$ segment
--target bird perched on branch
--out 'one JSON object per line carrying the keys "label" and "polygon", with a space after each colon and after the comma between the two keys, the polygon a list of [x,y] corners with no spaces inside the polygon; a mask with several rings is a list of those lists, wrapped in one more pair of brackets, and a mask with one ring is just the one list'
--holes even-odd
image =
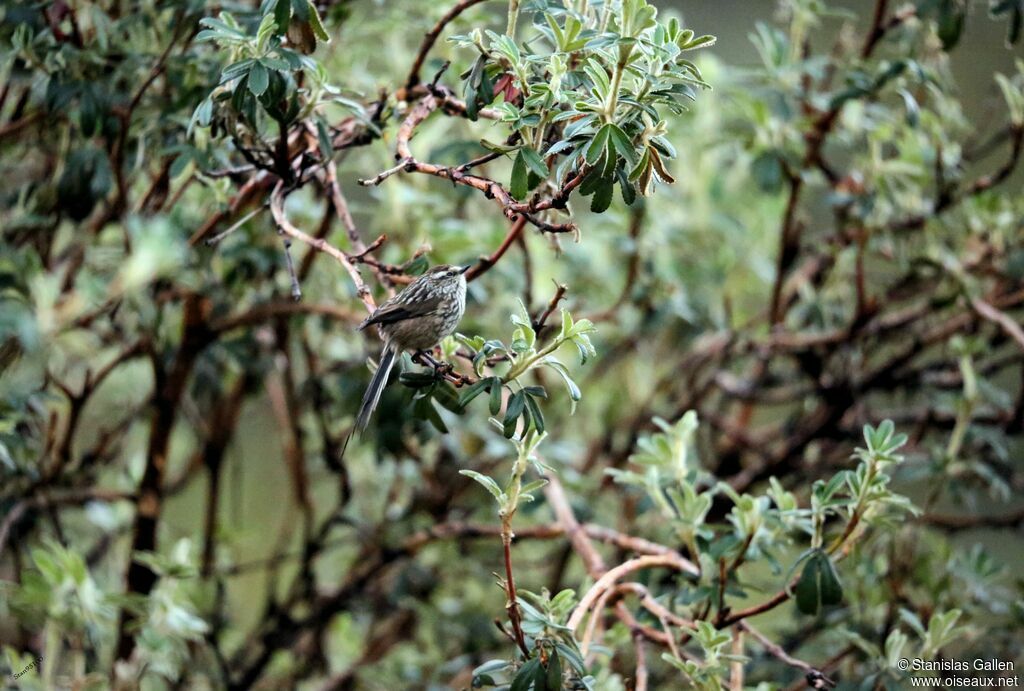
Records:
{"label": "bird perched on branch", "polygon": [[365,428],[387,382],[389,374],[398,356],[405,350],[424,351],[434,347],[443,339],[453,333],[465,312],[466,286],[465,273],[471,266],[440,265],[431,268],[412,282],[402,291],[378,307],[358,328],[362,330],[371,325],[377,325],[384,346],[379,365],[364,395],[354,428],[360,432]]}

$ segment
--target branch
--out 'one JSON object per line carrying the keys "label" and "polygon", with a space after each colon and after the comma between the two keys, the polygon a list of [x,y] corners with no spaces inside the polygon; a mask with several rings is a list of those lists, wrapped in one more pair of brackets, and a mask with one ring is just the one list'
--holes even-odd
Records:
{"label": "branch", "polygon": [[486,0],[461,0],[447,12],[440,19],[426,34],[412,65],[405,83],[405,91],[409,91],[420,83],[419,74],[427,56],[445,27],[467,9]]}
{"label": "branch", "polygon": [[929,219],[936,217],[965,200],[995,187],[1007,179],[1016,167],[1024,151],[1024,126],[1016,125],[1011,128],[1011,151],[1008,159],[998,170],[991,174],[982,176],[973,182],[959,194],[950,193],[941,196],[929,213],[917,215],[893,223],[888,227],[893,231],[905,231],[921,229]]}
{"label": "branch", "polygon": [[[372,178],[358,181],[364,186],[375,186],[399,172],[414,172],[434,176],[476,189],[497,203],[510,221],[516,221],[518,216],[524,216],[529,222],[545,232],[556,233],[575,233],[579,230],[573,223],[553,224],[537,218],[535,213],[546,209],[563,207],[570,192],[582,182],[582,174],[578,175],[565,185],[560,192],[549,200],[522,204],[516,201],[501,184],[488,178],[464,172],[460,169],[419,161],[411,153],[410,142],[417,127],[425,121],[433,112],[452,100],[441,90],[436,88],[415,105],[402,123],[396,136],[396,166],[384,171]],[[487,115],[481,110],[482,117]]]}
{"label": "branch", "polygon": [[539,332],[545,325],[548,319],[554,311],[559,303],[564,297],[567,291],[567,286],[555,282],[556,290],[544,311],[539,316],[533,323],[534,332]]}
{"label": "branch", "polygon": [[474,280],[494,266],[514,243],[521,234],[527,219],[524,217],[518,217],[512,224],[508,232],[500,245],[491,255],[480,258],[476,266],[473,266],[466,274],[466,278],[467,282]]}
{"label": "branch", "polygon": [[968,530],[982,528],[1006,528],[1017,527],[1024,524],[1024,508],[1007,514],[991,516],[967,515],[956,515],[926,514],[920,520],[925,523],[946,530],[953,531]]}
{"label": "branch", "polygon": [[1011,338],[1024,349],[1024,332],[1018,322],[1004,312],[993,306],[981,298],[972,298],[970,303],[975,312],[985,319],[989,320],[997,325]]}
{"label": "branch", "polygon": [[[157,547],[158,526],[162,510],[164,489],[164,480],[173,428],[176,421],[180,402],[197,359],[212,337],[212,331],[208,328],[210,305],[209,299],[196,294],[188,294],[184,300],[181,342],[169,371],[165,369],[160,359],[153,354],[155,389],[152,399],[153,406],[145,465],[138,489],[138,500],[126,578],[126,592],[146,597],[157,583],[158,575],[147,566],[134,560],[134,554],[141,551],[155,551]],[[136,615],[128,610],[122,610],[118,628],[118,637],[115,660],[125,660],[131,655],[134,645],[132,627]]]}
{"label": "branch", "polygon": [[289,222],[285,214],[283,206],[283,183],[279,182],[275,187],[270,197],[270,208],[275,222],[282,233],[299,240],[319,251],[326,253],[337,261],[349,274],[355,286],[357,294],[367,308],[368,312],[372,312],[377,308],[371,293],[360,275],[358,270],[346,253],[338,249],[322,238],[318,239],[313,237],[298,229]]}
{"label": "branch", "polygon": [[669,555],[647,555],[631,559],[607,571],[588,591],[574,610],[567,624],[569,628],[575,631],[588,611],[602,594],[614,585],[617,580],[633,572],[647,568],[662,567],[669,567],[687,573],[696,575],[696,568],[692,563],[678,555]]}
{"label": "branch", "polygon": [[[821,671],[809,664],[790,655],[779,645],[773,642],[757,629],[744,620],[738,623],[739,628],[751,634],[762,646],[768,653],[788,665],[804,671],[809,684],[813,678],[822,680],[829,687],[834,687],[836,683],[826,677]],[[825,688],[820,685],[813,688]]]}
{"label": "branch", "polygon": [[635,651],[636,661],[635,682],[634,691],[647,691],[648,685],[648,672],[646,662],[646,656],[644,646],[644,636],[637,630],[633,635],[633,642]]}
{"label": "branch", "polygon": [[126,492],[96,488],[90,488],[52,495],[39,494],[33,497],[21,499],[11,507],[0,524],[0,555],[4,551],[7,545],[7,541],[13,529],[23,518],[30,509],[42,508],[65,505],[74,505],[85,504],[92,501],[110,502],[121,501],[135,501],[135,492]]}

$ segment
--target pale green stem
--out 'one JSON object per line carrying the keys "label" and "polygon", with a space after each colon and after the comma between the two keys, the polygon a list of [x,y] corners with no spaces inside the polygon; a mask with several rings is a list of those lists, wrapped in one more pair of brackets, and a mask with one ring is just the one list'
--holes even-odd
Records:
{"label": "pale green stem", "polygon": [[811,547],[816,549],[822,546],[824,539],[824,515],[819,511],[814,514],[814,532],[812,538]]}
{"label": "pale green stem", "polygon": [[545,124],[543,120],[537,125],[536,132],[534,142],[534,147],[538,152],[542,152],[543,139],[545,131]]}
{"label": "pale green stem", "polygon": [[503,384],[508,384],[516,379],[531,368],[538,362],[555,351],[566,340],[561,338],[556,338],[553,342],[529,358],[525,358],[516,362],[502,378]]}
{"label": "pale green stem", "polygon": [[506,35],[514,39],[520,7],[520,0],[509,0],[508,19]]}
{"label": "pale green stem", "polygon": [[965,435],[970,423],[977,398],[977,389],[971,356],[961,356],[959,365],[964,381],[964,394],[947,448],[946,455],[949,461],[954,461],[959,455]]}
{"label": "pale green stem", "polygon": [[849,537],[853,534],[863,515],[864,507],[870,487],[877,472],[877,461],[873,459],[869,461],[868,471],[863,484],[860,489],[856,504],[844,531],[832,544],[828,550],[828,554],[833,554],[841,548]]}
{"label": "pale green stem", "polygon": [[511,520],[517,509],[522,487],[522,479],[527,469],[527,459],[524,453],[521,452],[513,466],[512,473],[507,494],[507,501],[502,513],[503,526],[507,526],[508,532],[511,532]]}
{"label": "pale green stem", "polygon": [[55,688],[54,679],[60,657],[61,637],[60,630],[52,619],[47,621],[44,627],[44,648],[46,652],[43,662],[41,673],[41,677],[44,688]]}
{"label": "pale green stem", "polygon": [[[970,425],[977,399],[977,387],[971,357],[965,355],[960,358],[960,368],[964,381],[964,396],[957,407],[957,414],[947,447],[944,460],[946,467],[956,461],[959,456],[966,433]],[[941,481],[934,486],[925,501],[924,506],[925,510],[930,509],[939,498],[950,480],[950,475],[945,473]]]}
{"label": "pale green stem", "polygon": [[519,609],[511,559],[511,548],[514,535],[512,528],[512,520],[517,508],[522,486],[522,479],[526,471],[529,451],[524,446],[520,446],[518,456],[512,470],[512,475],[506,495],[506,500],[500,511],[500,515],[502,526],[501,535],[503,546],[506,575],[506,608],[513,630],[513,634],[517,644],[525,655],[529,657],[529,651],[526,645],[521,623],[521,614]]}
{"label": "pale green stem", "polygon": [[691,529],[687,529],[681,537],[689,552],[694,564],[700,572],[701,570],[700,551],[697,544],[694,531]]}
{"label": "pale green stem", "polygon": [[602,11],[599,34],[605,34],[610,19],[612,6],[612,0],[605,0],[605,2]]}
{"label": "pale green stem", "polygon": [[618,95],[624,70],[632,53],[632,47],[625,51],[620,51],[620,58],[612,74],[611,84],[605,109],[605,118],[606,122],[613,122],[618,102]]}

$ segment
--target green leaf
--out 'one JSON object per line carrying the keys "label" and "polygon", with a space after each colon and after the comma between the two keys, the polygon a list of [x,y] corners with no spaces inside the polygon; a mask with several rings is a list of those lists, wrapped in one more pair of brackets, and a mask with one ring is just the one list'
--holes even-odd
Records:
{"label": "green leaf", "polygon": [[502,671],[509,667],[509,661],[502,659],[493,659],[482,664],[473,670],[472,675],[487,674],[494,672]]}
{"label": "green leaf", "polygon": [[286,32],[291,16],[291,4],[290,0],[277,0],[274,11],[274,15],[276,26],[276,33],[280,35]]}
{"label": "green leaf", "polygon": [[556,650],[561,653],[562,657],[568,660],[573,670],[582,675],[586,670],[584,661],[578,650],[575,647],[575,643],[572,647],[560,641],[556,641],[555,646]]}
{"label": "green leaf", "polygon": [[483,486],[491,493],[494,498],[500,502],[504,502],[506,497],[496,482],[491,477],[472,470],[464,469],[458,473],[474,480]]}
{"label": "green leaf", "polygon": [[613,183],[619,157],[614,147],[611,143],[611,137],[609,137],[609,142],[599,165],[600,175],[602,179]]}
{"label": "green leaf", "polygon": [[546,179],[549,173],[548,168],[544,161],[536,151],[530,147],[522,147],[520,151],[526,164],[533,173],[541,179]]}
{"label": "green leaf", "polygon": [[256,33],[257,41],[257,51],[262,52],[266,49],[267,43],[275,31],[276,27],[275,19],[273,14],[267,14],[262,19]]}
{"label": "green leaf", "polygon": [[549,689],[558,690],[562,689],[562,669],[561,662],[557,650],[552,653],[549,659],[546,677],[546,684]]}
{"label": "green leaf", "polygon": [[526,405],[526,394],[522,391],[517,392],[509,399],[503,421],[503,433],[506,438],[511,438],[515,432],[516,424],[517,420],[524,410]]}
{"label": "green leaf", "polygon": [[692,50],[703,47],[709,47],[715,44],[718,39],[712,35],[705,35],[691,40],[686,43],[680,45],[680,49],[684,51]]}
{"label": "green leaf", "polygon": [[527,165],[521,148],[515,157],[512,168],[509,192],[516,200],[523,200],[526,196],[528,192]]}
{"label": "green leaf", "polygon": [[482,379],[462,390],[459,397],[459,405],[464,408],[469,403],[486,390],[491,383],[491,379]]}
{"label": "green leaf", "polygon": [[447,382],[441,381],[436,384],[431,393],[431,397],[444,408],[454,413],[459,414],[463,414],[463,409],[459,401],[459,397],[454,387]]}
{"label": "green leaf", "polygon": [[333,146],[331,138],[325,122],[321,117],[316,117],[316,123],[319,149],[322,157],[326,160],[331,158],[333,154]]}
{"label": "green leaf", "polygon": [[613,196],[615,185],[613,179],[606,179],[602,178],[601,183],[597,188],[591,201],[591,211],[595,213],[602,213],[610,206]]}
{"label": "green leaf", "polygon": [[633,184],[629,182],[625,170],[620,168],[616,170],[616,176],[618,180],[621,195],[624,203],[628,205],[632,205],[636,198],[636,190]]}
{"label": "green leaf", "polygon": [[571,408],[571,412],[575,413],[576,403],[581,400],[581,391],[570,375],[564,364],[553,358],[549,357],[544,361],[544,365],[556,371],[563,380],[572,402]]}
{"label": "green leaf", "polygon": [[512,681],[509,691],[528,691],[533,683],[536,675],[541,669],[539,658],[532,658],[521,667]]}
{"label": "green leaf", "polygon": [[595,165],[605,152],[610,135],[610,124],[606,124],[599,130],[591,141],[585,152],[585,160],[590,165]]}
{"label": "green leaf", "polygon": [[607,97],[610,87],[610,79],[604,67],[594,58],[590,58],[584,67],[584,71],[590,78],[594,85],[594,89],[598,98],[602,100]]}
{"label": "green leaf", "polygon": [[940,0],[937,33],[942,43],[943,50],[948,51],[954,48],[959,41],[963,31],[966,17],[964,7],[958,0]]}
{"label": "green leaf", "polygon": [[751,174],[761,190],[767,193],[775,193],[781,190],[784,179],[784,171],[780,160],[774,151],[765,151],[756,157],[751,164]]}
{"label": "green leaf", "polygon": [[269,84],[269,74],[266,68],[261,63],[255,63],[249,72],[248,85],[249,91],[255,96],[260,96],[266,91]]}
{"label": "green leaf", "polygon": [[400,373],[399,378],[399,382],[404,385],[413,388],[424,388],[433,385],[436,381],[436,375],[432,372],[414,371]]}
{"label": "green leaf", "polygon": [[323,43],[330,43],[330,36],[323,26],[321,19],[315,6],[311,0],[307,0],[308,4],[309,23],[312,30],[317,39]]}
{"label": "green leaf", "polygon": [[431,397],[424,397],[417,400],[414,405],[414,415],[419,418],[428,421],[439,432],[446,435],[449,431],[438,411],[433,404]]}
{"label": "green leaf", "polygon": [[636,160],[636,153],[633,145],[629,138],[622,129],[613,123],[610,123],[604,127],[609,128],[609,140],[618,154],[626,160],[631,166]]}
{"label": "green leaf", "polygon": [[[650,166],[650,149],[646,148],[640,159],[630,172],[628,177],[629,181],[634,182],[638,181]],[[640,194],[644,194],[643,189]]]}
{"label": "green leaf", "polygon": [[537,398],[547,399],[548,398],[546,390],[541,386],[527,386],[522,390],[528,395]]}
{"label": "green leaf", "polygon": [[235,62],[224,68],[221,73],[221,84],[232,79],[236,78],[244,73],[248,72],[249,69],[256,61],[250,58]]}
{"label": "green leaf", "polygon": [[301,22],[305,22],[309,21],[310,16],[309,12],[310,10],[310,5],[309,0],[291,0],[291,4],[296,18]]}
{"label": "green leaf", "polygon": [[799,610],[806,614],[815,615],[819,613],[824,606],[839,604],[842,600],[843,590],[837,574],[829,556],[820,549],[813,552],[806,562],[800,578],[795,588],[796,602]]}
{"label": "green leaf", "polygon": [[492,379],[492,384],[490,387],[490,392],[489,411],[492,416],[496,416],[500,412],[501,406],[501,396],[503,388],[499,380],[496,381]]}
{"label": "green leaf", "polygon": [[521,488],[521,492],[526,493],[530,493],[539,489],[543,487],[548,484],[548,480],[543,478],[531,482],[525,485]]}
{"label": "green leaf", "polygon": [[539,406],[534,398],[527,395],[525,399],[527,408],[533,420],[537,432],[542,434],[545,430],[545,424],[543,415]]}
{"label": "green leaf", "polygon": [[560,336],[563,338],[567,338],[571,335],[573,327],[573,321],[570,313],[566,308],[561,308],[561,329]]}

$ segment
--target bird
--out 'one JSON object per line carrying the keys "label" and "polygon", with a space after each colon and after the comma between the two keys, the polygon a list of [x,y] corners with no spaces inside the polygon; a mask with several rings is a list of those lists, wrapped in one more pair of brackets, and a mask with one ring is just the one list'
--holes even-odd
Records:
{"label": "bird", "polygon": [[375,324],[384,344],[379,364],[363,397],[354,430],[361,433],[365,429],[385,387],[391,370],[398,356],[404,351],[410,350],[416,352],[429,350],[455,331],[465,311],[467,282],[465,274],[471,266],[438,265],[431,268],[414,280],[403,290],[382,304],[357,327],[361,331]]}

